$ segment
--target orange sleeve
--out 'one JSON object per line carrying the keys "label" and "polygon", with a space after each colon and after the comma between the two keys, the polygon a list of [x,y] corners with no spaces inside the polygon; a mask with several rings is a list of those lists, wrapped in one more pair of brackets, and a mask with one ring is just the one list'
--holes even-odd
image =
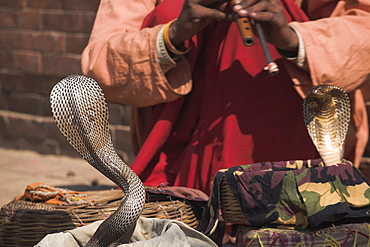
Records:
{"label": "orange sleeve", "polygon": [[[299,94],[304,97],[313,85],[324,84],[329,84],[338,86],[350,93],[352,106],[351,117],[351,121],[344,151],[344,158],[350,159],[358,168],[369,137],[367,113],[362,93],[359,88],[370,81],[370,0],[364,0],[329,1],[315,0],[311,0],[306,7],[310,17],[318,20],[302,23],[295,22],[291,24],[302,36],[305,47],[306,59],[309,70],[305,71],[297,67],[290,62],[286,61],[287,68]],[[329,18],[321,18],[329,15]]]}
{"label": "orange sleeve", "polygon": [[[309,75],[296,71],[292,70],[292,74],[296,84],[303,86],[297,89],[304,96],[312,85],[325,84],[330,84],[338,86],[350,93],[362,85],[370,81],[370,38],[370,24],[370,0],[352,0],[350,1],[340,1],[334,9],[330,18],[325,18],[303,23],[294,22],[290,24],[301,34],[305,46],[306,58],[309,69]],[[321,1],[328,5],[327,1]]]}
{"label": "orange sleeve", "polygon": [[156,43],[157,36],[163,24],[152,28],[147,28],[140,30],[142,22],[147,14],[149,14],[158,4],[157,0],[140,0],[132,1],[102,0],[98,10],[96,18],[89,42],[82,54],[82,59],[81,63],[83,74],[96,80],[102,88],[108,101],[120,104],[125,104],[140,107],[144,107],[174,100],[188,93],[191,89],[192,82],[190,76],[190,69],[188,63],[184,59],[180,59],[175,68],[164,74],[158,62]]}

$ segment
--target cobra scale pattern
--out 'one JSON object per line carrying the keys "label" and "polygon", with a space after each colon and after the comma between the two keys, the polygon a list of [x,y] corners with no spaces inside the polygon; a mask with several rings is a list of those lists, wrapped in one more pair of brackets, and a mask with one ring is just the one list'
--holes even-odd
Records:
{"label": "cobra scale pattern", "polygon": [[313,87],[306,96],[303,105],[303,112],[305,124],[309,134],[321,157],[327,166],[334,165],[341,162],[341,157],[342,149],[348,130],[350,118],[350,101],[348,95],[340,88],[336,86],[323,84]]}
{"label": "cobra scale pattern", "polygon": [[63,135],[79,154],[90,164],[115,183],[122,189],[125,195],[119,207],[108,219],[103,222],[87,244],[86,246],[107,246],[117,241],[128,231],[134,226],[143,209],[145,201],[145,192],[143,184],[137,175],[133,172],[129,166],[125,164],[117,154],[114,149],[109,130],[108,115],[108,107],[102,90],[96,81],[82,75],[73,74],[66,77],[56,84],[53,88],[50,95],[51,106],[55,122]]}

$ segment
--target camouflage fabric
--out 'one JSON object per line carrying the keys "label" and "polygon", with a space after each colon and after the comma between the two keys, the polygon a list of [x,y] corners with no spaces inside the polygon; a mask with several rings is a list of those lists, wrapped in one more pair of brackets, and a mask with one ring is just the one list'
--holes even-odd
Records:
{"label": "camouflage fabric", "polygon": [[212,194],[203,219],[202,228],[206,233],[210,231],[217,220],[221,204],[221,192],[220,187],[222,180],[226,181],[237,200],[243,213],[248,220],[246,224],[261,227],[281,227],[295,229],[303,229],[320,225],[324,221],[335,221],[340,219],[369,217],[370,207],[370,187],[361,172],[353,166],[351,162],[345,161],[339,164],[325,167],[321,160],[299,161],[266,162],[234,167],[219,171],[214,178]]}
{"label": "camouflage fabric", "polygon": [[307,246],[333,247],[348,246],[353,247],[370,246],[370,223],[356,223],[354,224],[343,224],[317,229],[295,230],[291,230],[271,228],[254,228],[250,226],[238,225],[238,229],[236,235],[236,247],[303,247]]}

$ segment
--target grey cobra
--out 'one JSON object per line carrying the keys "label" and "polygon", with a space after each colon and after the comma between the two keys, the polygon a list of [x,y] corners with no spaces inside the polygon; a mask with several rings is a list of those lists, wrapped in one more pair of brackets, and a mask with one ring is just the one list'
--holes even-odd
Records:
{"label": "grey cobra", "polygon": [[50,97],[52,111],[57,126],[68,141],[85,160],[120,187],[124,191],[124,196],[118,209],[108,218],[103,222],[87,244],[86,246],[107,246],[118,241],[121,237],[133,227],[141,214],[145,201],[145,191],[142,182],[138,177],[120,158],[115,151],[110,136],[108,120],[108,110],[104,95],[97,82],[90,78],[80,75],[70,75],[59,82],[53,87]]}
{"label": "grey cobra", "polygon": [[348,95],[340,88],[336,86],[323,84],[313,87],[305,97],[303,107],[304,119],[308,132],[322,159],[327,166],[334,165],[341,162],[341,154],[344,142],[347,134],[350,117],[350,101]]}

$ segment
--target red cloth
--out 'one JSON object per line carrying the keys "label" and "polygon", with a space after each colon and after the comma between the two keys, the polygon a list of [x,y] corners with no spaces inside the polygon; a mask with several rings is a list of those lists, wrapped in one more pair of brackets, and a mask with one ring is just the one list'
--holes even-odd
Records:
{"label": "red cloth", "polygon": [[[266,62],[261,45],[257,39],[254,46],[245,47],[242,43],[236,24],[228,21],[214,21],[204,31],[193,37],[194,47],[186,56],[192,67],[194,86],[190,94],[178,100],[155,106],[152,128],[144,144],[131,168],[139,175],[145,185],[156,186],[163,183],[174,186],[183,186],[201,190],[208,194],[210,193],[212,179],[218,170],[234,166],[256,162],[301,159],[313,159],[319,157],[304,125],[302,110],[303,101],[294,88],[293,84],[285,69],[280,56],[273,46],[269,46],[273,58],[279,66],[280,72],[275,76],[270,76],[264,69]],[[180,14],[183,0],[165,0],[144,21],[143,28],[169,22]],[[285,8],[288,21],[304,21],[308,20],[302,11],[291,1],[286,0],[281,2]]]}

